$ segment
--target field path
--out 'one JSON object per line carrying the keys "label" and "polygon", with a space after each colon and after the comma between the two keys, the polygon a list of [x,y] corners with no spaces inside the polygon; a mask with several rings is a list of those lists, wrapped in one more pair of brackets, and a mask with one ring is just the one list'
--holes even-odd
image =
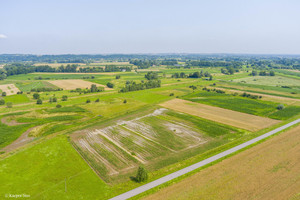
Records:
{"label": "field path", "polygon": [[28,137],[29,133],[36,127],[31,127],[33,128],[30,128],[25,132],[16,140],[10,144],[1,149],[1,151],[5,151],[6,153],[14,150],[18,148],[23,146],[34,139],[34,137]]}
{"label": "field path", "polygon": [[168,175],[151,182],[139,187],[122,194],[110,199],[111,200],[121,200],[128,199],[160,185],[167,182],[193,171],[197,169],[227,156],[253,144],[266,138],[277,133],[290,127],[300,122],[300,118],[296,120],[280,127],[262,135],[239,145],[216,155],[206,159],[190,166],[182,169],[176,172],[172,173]]}
{"label": "field path", "polygon": [[167,108],[172,109],[176,111],[185,113],[196,116],[214,121],[221,123],[244,129],[251,131],[257,131],[279,123],[281,121],[253,115],[245,113],[234,111],[222,108],[211,106],[203,104],[180,99],[173,99],[166,102],[161,103],[160,105]]}

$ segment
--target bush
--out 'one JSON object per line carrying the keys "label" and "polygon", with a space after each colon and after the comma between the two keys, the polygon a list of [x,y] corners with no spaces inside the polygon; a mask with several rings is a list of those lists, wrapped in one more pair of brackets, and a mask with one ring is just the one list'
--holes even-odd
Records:
{"label": "bush", "polygon": [[277,107],[278,110],[283,110],[284,109],[284,105],[283,104],[279,104]]}
{"label": "bush", "polygon": [[88,100],[87,98],[86,103],[90,103],[91,102],[89,98]]}
{"label": "bush", "polygon": [[43,103],[41,99],[38,99],[37,102],[37,104],[42,104]]}
{"label": "bush", "polygon": [[33,96],[34,99],[39,99],[40,97],[41,96],[37,93],[34,93]]}
{"label": "bush", "polygon": [[99,102],[100,101],[99,98],[95,100],[95,102]]}
{"label": "bush", "polygon": [[126,98],[123,102],[125,105],[127,102]]}
{"label": "bush", "polygon": [[0,105],[4,105],[5,104],[5,100],[4,99],[0,99]]}
{"label": "bush", "polygon": [[136,181],[139,182],[143,182],[148,180],[148,174],[146,170],[145,171],[144,167],[140,166],[138,169],[138,171],[136,177]]}
{"label": "bush", "polygon": [[110,82],[108,82],[107,85],[107,87],[112,88],[114,87],[114,84]]}
{"label": "bush", "polygon": [[53,97],[52,100],[52,102],[57,102],[57,98],[55,97]]}
{"label": "bush", "polygon": [[174,93],[170,93],[169,96],[174,96]]}
{"label": "bush", "polygon": [[62,101],[67,101],[68,97],[69,96],[63,95],[62,97]]}
{"label": "bush", "polygon": [[2,96],[6,96],[6,92],[2,92]]}
{"label": "bush", "polygon": [[116,75],[116,79],[120,79],[120,75]]}
{"label": "bush", "polygon": [[58,105],[57,103],[56,108],[61,108],[62,107],[59,103]]}

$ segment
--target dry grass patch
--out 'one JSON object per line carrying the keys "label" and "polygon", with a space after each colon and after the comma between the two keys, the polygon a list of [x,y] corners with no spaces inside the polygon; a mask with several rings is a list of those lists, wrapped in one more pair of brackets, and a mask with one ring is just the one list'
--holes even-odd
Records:
{"label": "dry grass patch", "polygon": [[221,108],[192,102],[186,100],[178,99],[174,99],[160,104],[161,106],[185,113],[200,117],[221,123],[251,131],[257,131],[268,127],[276,124],[280,121],[262,117],[257,116],[239,112]]}
{"label": "dry grass patch", "polygon": [[13,84],[6,84],[4,85],[0,85],[0,90],[2,90],[2,92],[6,92],[6,94],[7,96],[17,94],[17,92],[21,91]]}
{"label": "dry grass patch", "polygon": [[145,200],[167,199],[218,199],[222,200],[229,199],[271,199],[275,200],[288,199],[299,199],[300,177],[299,178],[300,166],[300,147],[299,143],[300,139],[300,126],[299,126],[254,147],[225,160],[220,163],[203,170],[192,176],[187,178],[180,182],[163,189],[156,193],[145,198]]}
{"label": "dry grass patch", "polygon": [[111,88],[109,88],[104,85],[99,84],[83,80],[79,79],[68,79],[66,80],[61,80],[47,81],[50,83],[60,88],[63,88],[65,90],[73,90],[77,88],[85,89],[86,88],[90,88],[92,84],[94,84],[98,87],[104,87],[106,91],[107,90],[111,90]]}

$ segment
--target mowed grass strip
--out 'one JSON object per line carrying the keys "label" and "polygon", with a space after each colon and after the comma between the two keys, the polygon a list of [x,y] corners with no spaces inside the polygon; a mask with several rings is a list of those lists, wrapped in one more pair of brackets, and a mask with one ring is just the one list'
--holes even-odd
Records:
{"label": "mowed grass strip", "polygon": [[251,131],[257,131],[268,127],[276,124],[281,121],[266,118],[248,114],[230,110],[203,104],[191,102],[186,100],[178,99],[174,99],[160,104],[161,106],[181,112],[189,114],[207,119],[221,123],[244,129]]}
{"label": "mowed grass strip", "polygon": [[148,196],[143,200],[172,199],[208,199],[220,199],[218,200],[232,199],[299,199],[299,193],[300,181],[299,177],[300,165],[300,160],[298,159],[300,155],[300,125],[286,132],[252,148],[240,153],[217,164],[201,171],[187,178],[182,181],[163,189],[152,195]]}

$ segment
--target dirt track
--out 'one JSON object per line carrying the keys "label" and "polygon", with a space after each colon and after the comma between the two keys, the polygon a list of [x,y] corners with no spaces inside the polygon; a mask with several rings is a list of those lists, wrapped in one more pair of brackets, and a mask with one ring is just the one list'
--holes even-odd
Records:
{"label": "dirt track", "polygon": [[221,108],[192,102],[186,100],[178,99],[174,99],[160,104],[161,106],[185,113],[200,117],[221,123],[248,130],[251,131],[257,131],[279,123],[280,121],[262,117],[257,116],[239,112]]}

